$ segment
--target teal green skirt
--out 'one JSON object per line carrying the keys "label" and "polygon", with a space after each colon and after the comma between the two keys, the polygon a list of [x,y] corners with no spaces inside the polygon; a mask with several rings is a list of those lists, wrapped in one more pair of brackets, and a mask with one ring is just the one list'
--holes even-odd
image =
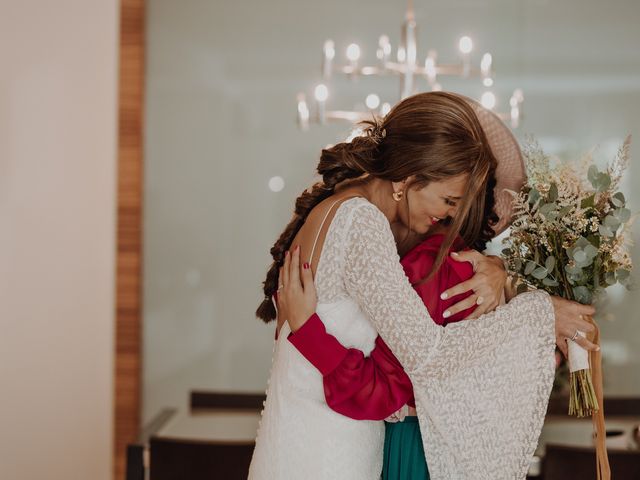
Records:
{"label": "teal green skirt", "polygon": [[395,423],[385,422],[385,431],[384,454],[382,480],[429,480],[429,474],[426,462],[417,416],[406,416],[404,421]]}

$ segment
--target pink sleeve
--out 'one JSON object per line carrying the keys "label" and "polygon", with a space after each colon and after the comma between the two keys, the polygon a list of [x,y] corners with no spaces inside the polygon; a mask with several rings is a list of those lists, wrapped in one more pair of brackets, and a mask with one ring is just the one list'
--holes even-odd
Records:
{"label": "pink sleeve", "polygon": [[[315,314],[299,329],[287,338],[302,355],[322,373],[326,401],[331,409],[348,417],[360,420],[379,420],[387,417],[406,404],[415,407],[412,385],[402,366],[381,338],[377,337],[374,348],[366,358],[361,350],[345,348],[334,336],[328,334],[319,316]],[[430,281],[414,286],[435,322],[441,325],[462,320],[474,310],[475,306],[445,319],[441,316],[446,309],[472,293],[466,292],[446,300],[438,298],[441,292],[471,277],[474,271],[468,262],[457,262],[447,256],[438,271]],[[415,283],[429,274],[442,239],[439,235],[428,239],[405,256],[401,262],[409,279]]]}
{"label": "pink sleeve", "polygon": [[320,318],[315,313],[300,329],[289,335],[288,340],[322,373],[325,396],[328,406],[335,411],[351,418],[359,420],[382,420],[398,410],[402,406],[408,403],[415,407],[411,382],[398,361],[381,338],[377,337],[374,348],[366,358],[361,350],[346,348],[333,336],[327,332]]}
{"label": "pink sleeve", "polygon": [[[442,316],[445,310],[471,295],[471,290],[444,300],[440,299],[440,294],[446,290],[472,277],[474,273],[470,262],[457,262],[447,255],[437,272],[429,281],[420,283],[430,272],[435,259],[439,245],[425,242],[402,258],[401,262],[406,274],[416,291],[420,295],[435,324],[444,325],[462,320],[475,310],[476,305],[457,313],[446,319]],[[456,251],[452,248],[448,251]]]}

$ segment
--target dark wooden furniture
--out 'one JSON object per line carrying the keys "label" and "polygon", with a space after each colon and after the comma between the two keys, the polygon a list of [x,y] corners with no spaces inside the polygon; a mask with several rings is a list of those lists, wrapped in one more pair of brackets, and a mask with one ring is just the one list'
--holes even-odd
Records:
{"label": "dark wooden furniture", "polygon": [[[595,461],[595,453],[593,448],[575,447],[547,444],[543,466],[543,480],[596,480]],[[640,451],[614,450],[610,449],[608,453],[611,470],[611,478],[617,480],[640,480]]]}
{"label": "dark wooden furniture", "polygon": [[265,394],[202,392],[191,392],[190,410],[186,412],[169,409],[161,411],[141,432],[136,442],[128,445],[127,451],[126,480],[207,480],[216,479],[235,480],[246,479],[254,447],[259,417],[265,398]]}

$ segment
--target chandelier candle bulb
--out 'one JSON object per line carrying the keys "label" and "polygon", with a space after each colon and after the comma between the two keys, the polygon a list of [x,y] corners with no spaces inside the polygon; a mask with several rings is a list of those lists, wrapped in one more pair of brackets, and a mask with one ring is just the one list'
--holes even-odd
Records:
{"label": "chandelier candle bulb", "polygon": [[473,48],[473,43],[471,38],[467,36],[462,36],[459,41],[459,49],[461,54],[462,60],[462,75],[467,78],[470,74],[470,54]]}
{"label": "chandelier candle bulb", "polygon": [[485,53],[482,58],[481,63],[481,75],[483,79],[483,80],[491,77],[492,57],[493,56],[489,53]]}
{"label": "chandelier candle bulb", "polygon": [[523,93],[521,89],[516,89],[512,95],[510,99],[511,113],[510,112],[511,125],[513,129],[519,127],[521,115],[520,106],[523,103],[524,99]]}
{"label": "chandelier candle bulb", "polygon": [[429,85],[433,86],[436,82],[437,75],[436,62],[437,58],[437,54],[435,50],[429,50],[427,57],[425,61],[425,72]]}
{"label": "chandelier candle bulb", "polygon": [[346,55],[348,60],[349,60],[349,64],[351,68],[350,75],[355,76],[357,72],[358,62],[360,56],[360,48],[357,44],[353,43],[347,47]]}
{"label": "chandelier candle bulb", "polygon": [[326,101],[328,97],[328,91],[327,87],[323,84],[318,84],[315,89],[315,96],[317,107],[317,113],[318,121],[322,124],[324,124],[326,119]]}
{"label": "chandelier candle bulb", "polygon": [[391,50],[391,46],[388,35],[382,35],[379,39],[379,44],[378,57],[381,63],[384,68],[389,60]]}
{"label": "chandelier candle bulb", "polygon": [[510,116],[511,120],[511,124],[512,128],[516,128],[519,126],[520,114],[519,108],[517,106],[511,108]]}
{"label": "chandelier candle bulb", "polygon": [[334,42],[331,40],[327,40],[324,45],[323,50],[322,75],[324,79],[329,79],[331,76],[332,68],[333,64],[333,60],[335,56],[335,51]]}
{"label": "chandelier candle bulb", "polygon": [[417,53],[417,28],[412,8],[410,8],[402,28],[401,45],[398,51],[398,61],[403,64],[404,69],[401,73],[401,91],[400,95],[402,100],[414,93],[414,77],[416,69]]}
{"label": "chandelier candle bulb", "polygon": [[297,116],[298,122],[299,127],[303,130],[308,130],[309,126],[309,111],[304,93],[300,93],[297,98],[298,102],[298,106],[297,110],[298,114]]}
{"label": "chandelier candle bulb", "polygon": [[378,108],[380,104],[380,99],[378,95],[374,94],[369,94],[366,98],[365,103],[368,109],[374,110]]}
{"label": "chandelier candle bulb", "polygon": [[487,91],[482,94],[481,100],[481,104],[486,108],[490,110],[491,110],[495,107],[496,103],[496,98],[492,91]]}

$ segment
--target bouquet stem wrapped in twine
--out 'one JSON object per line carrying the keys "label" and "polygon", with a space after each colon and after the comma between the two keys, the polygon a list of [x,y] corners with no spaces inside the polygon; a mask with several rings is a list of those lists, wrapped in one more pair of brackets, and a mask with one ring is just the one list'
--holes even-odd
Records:
{"label": "bouquet stem wrapped in twine", "polygon": [[[600,350],[589,352],[573,341],[569,341],[570,387],[569,414],[579,417],[592,416],[596,456],[597,480],[610,480],[610,468],[608,460],[604,417],[601,354]],[[594,319],[590,315],[585,317],[595,328],[594,333],[589,336],[589,340],[599,346],[599,329]],[[585,338],[587,335],[582,332],[577,333]]]}

